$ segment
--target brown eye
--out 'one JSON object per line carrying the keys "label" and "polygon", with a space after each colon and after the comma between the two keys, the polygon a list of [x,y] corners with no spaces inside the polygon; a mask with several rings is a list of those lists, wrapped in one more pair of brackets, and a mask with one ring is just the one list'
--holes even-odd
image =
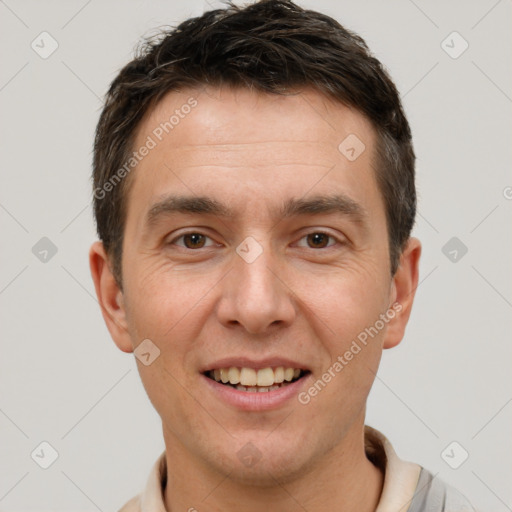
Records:
{"label": "brown eye", "polygon": [[[190,232],[181,235],[170,242],[171,245],[175,244],[186,249],[199,249],[213,245],[211,242],[208,246],[206,243],[207,240],[212,240],[207,236],[197,232]],[[179,240],[182,243],[178,243]]]}
{"label": "brown eye", "polygon": [[325,233],[320,232],[316,232],[307,235],[308,245],[313,248],[324,248],[328,246],[329,239],[333,237]]}
{"label": "brown eye", "polygon": [[204,246],[205,238],[205,236],[201,234],[197,233],[188,233],[190,234],[183,235],[184,242],[186,247],[190,249],[201,248]]}

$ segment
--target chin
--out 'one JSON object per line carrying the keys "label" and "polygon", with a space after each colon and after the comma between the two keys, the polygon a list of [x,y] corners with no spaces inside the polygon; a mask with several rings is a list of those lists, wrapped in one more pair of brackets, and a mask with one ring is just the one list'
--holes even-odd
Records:
{"label": "chin", "polygon": [[[300,435],[280,436],[275,433],[265,432],[258,435],[239,435],[231,446],[218,447],[224,452],[224,457],[217,457],[212,463],[222,466],[221,471],[225,474],[230,474],[229,479],[243,485],[263,488],[268,487],[275,487],[276,483],[283,484],[294,480],[307,472],[311,465],[311,461],[314,457],[314,453],[308,453],[307,445]],[[207,455],[211,457],[212,451]]]}
{"label": "chin", "polygon": [[285,484],[294,480],[306,472],[307,465],[302,456],[300,461],[297,458],[297,453],[292,454],[274,455],[271,459],[264,457],[252,466],[248,467],[238,461],[233,461],[233,465],[229,479],[242,485],[260,488],[275,488],[277,483],[281,484]]}

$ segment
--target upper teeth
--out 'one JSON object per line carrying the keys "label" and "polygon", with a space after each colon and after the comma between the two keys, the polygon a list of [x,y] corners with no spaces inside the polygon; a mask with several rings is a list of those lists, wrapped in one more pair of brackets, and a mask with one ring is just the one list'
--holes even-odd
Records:
{"label": "upper teeth", "polygon": [[269,367],[261,369],[230,367],[228,368],[222,368],[213,370],[210,374],[217,382],[229,383],[235,385],[240,384],[244,386],[262,386],[267,387],[287,381],[288,382],[300,376],[301,369],[278,367],[274,369]]}

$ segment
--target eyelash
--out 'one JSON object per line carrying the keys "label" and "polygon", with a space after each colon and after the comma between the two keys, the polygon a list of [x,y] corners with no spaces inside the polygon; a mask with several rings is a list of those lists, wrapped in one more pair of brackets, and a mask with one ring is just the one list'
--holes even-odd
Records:
{"label": "eyelash", "polygon": [[[326,236],[330,239],[333,239],[339,245],[343,245],[343,242],[336,237],[331,234],[324,231],[318,230],[314,230],[302,236],[300,239],[301,240],[312,234],[321,234]],[[211,237],[199,231],[190,231],[185,233],[184,233],[170,241],[168,245],[174,245],[176,241],[181,239],[186,236],[194,234],[203,236],[211,240]],[[177,246],[188,251],[199,251],[200,249],[204,249],[212,246],[202,247],[195,249],[190,249],[184,246],[179,245]],[[312,248],[309,249],[315,250],[328,249],[332,248],[336,246],[336,244],[332,244],[318,249]]]}

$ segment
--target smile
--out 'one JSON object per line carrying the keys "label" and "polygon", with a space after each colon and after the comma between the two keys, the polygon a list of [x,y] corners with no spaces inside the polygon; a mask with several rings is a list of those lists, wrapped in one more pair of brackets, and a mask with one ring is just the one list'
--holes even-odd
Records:
{"label": "smile", "polygon": [[252,392],[268,392],[280,389],[298,380],[308,372],[299,368],[284,367],[280,366],[275,368],[269,367],[259,369],[244,367],[234,367],[218,368],[205,372],[205,375],[217,382],[236,389],[239,391]]}

